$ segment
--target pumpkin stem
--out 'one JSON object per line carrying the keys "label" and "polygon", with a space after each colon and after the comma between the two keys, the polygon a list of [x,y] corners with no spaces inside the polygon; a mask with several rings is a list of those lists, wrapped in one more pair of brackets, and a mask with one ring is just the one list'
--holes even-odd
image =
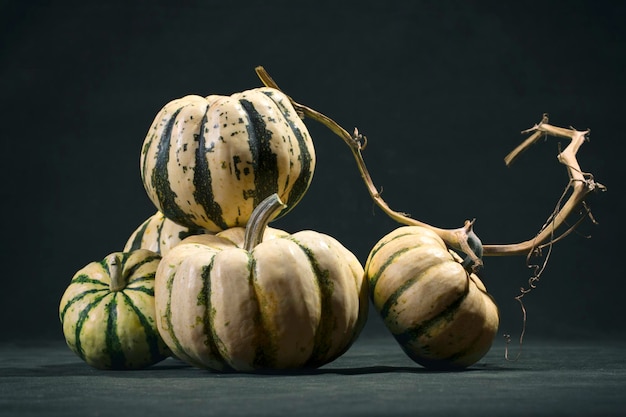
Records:
{"label": "pumpkin stem", "polygon": [[110,283],[110,291],[115,292],[123,290],[126,286],[126,280],[122,272],[122,261],[118,253],[114,253],[109,255],[105,258],[105,262],[108,270],[111,282]]}
{"label": "pumpkin stem", "polygon": [[274,193],[259,203],[252,212],[245,229],[244,248],[246,251],[250,251],[263,240],[264,233],[270,221],[282,210],[287,206],[282,201],[278,195],[278,194]]}

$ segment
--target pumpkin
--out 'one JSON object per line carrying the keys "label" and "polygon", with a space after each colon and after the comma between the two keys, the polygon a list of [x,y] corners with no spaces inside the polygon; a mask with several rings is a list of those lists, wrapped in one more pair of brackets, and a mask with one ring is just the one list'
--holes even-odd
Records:
{"label": "pumpkin", "polygon": [[162,255],[166,254],[173,246],[177,244],[186,237],[197,234],[207,233],[205,230],[198,228],[191,229],[173,222],[167,218],[159,210],[139,225],[128,239],[124,247],[123,251],[128,252],[140,249],[146,249]]}
{"label": "pumpkin", "polygon": [[155,301],[157,313],[157,325],[163,339],[176,357],[194,366],[219,371],[252,371],[314,368],[330,362],[344,353],[359,335],[366,321],[369,299],[362,266],[354,254],[330,236],[310,230],[291,234],[281,230],[267,227],[267,220],[256,215],[267,212],[269,205],[280,201],[275,193],[259,205],[246,228],[231,228],[213,235],[207,234],[188,237],[166,254],[157,270],[155,288]]}
{"label": "pumpkin", "polygon": [[447,248],[443,240],[434,232],[427,228],[419,226],[405,226],[397,229],[386,235],[374,247],[366,260],[365,270],[373,303],[388,328],[407,355],[417,363],[431,369],[461,369],[474,364],[486,354],[492,345],[499,323],[499,314],[497,306],[478,276],[465,270],[460,257]]}
{"label": "pumpkin", "polygon": [[257,88],[228,96],[212,95],[205,97],[190,95],[168,102],[156,116],[145,138],[140,159],[142,181],[150,199],[166,217],[185,227],[200,228],[215,232],[238,226],[245,226],[253,209],[265,198],[276,192],[286,205],[278,217],[282,216],[299,202],[309,187],[315,167],[315,154],[313,144],[307,129],[287,97],[279,91],[271,88]]}
{"label": "pumpkin", "polygon": [[65,339],[69,348],[88,364],[99,369],[141,369],[162,361],[169,356],[169,351],[160,336],[156,327],[154,295],[154,277],[161,258],[159,254],[143,249],[130,252],[117,252],[111,254],[101,261],[90,263],[76,273],[61,298],[59,309],[59,315]]}

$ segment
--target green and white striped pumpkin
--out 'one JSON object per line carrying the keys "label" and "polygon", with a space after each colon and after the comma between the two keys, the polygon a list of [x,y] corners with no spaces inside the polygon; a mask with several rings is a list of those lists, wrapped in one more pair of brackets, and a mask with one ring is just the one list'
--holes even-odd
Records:
{"label": "green and white striped pumpkin", "polygon": [[157,212],[144,221],[129,237],[124,247],[123,251],[128,252],[140,249],[147,249],[163,256],[174,246],[179,243],[182,239],[192,235],[209,233],[203,229],[197,228],[191,229],[173,222],[167,218],[159,210]]}
{"label": "green and white striped pumpkin", "polygon": [[238,226],[245,226],[252,211],[263,199],[276,192],[287,205],[279,216],[292,209],[303,197],[312,179],[316,162],[313,144],[307,129],[286,96],[278,90],[263,87],[226,96],[212,95],[205,97],[190,95],[168,102],[157,115],[145,138],[140,160],[142,180],[149,198],[166,217],[181,225],[191,228],[200,228],[215,232]]}
{"label": "green and white striped pumpkin", "polygon": [[448,249],[442,239],[429,229],[416,226],[399,227],[381,239],[370,252],[365,269],[374,306],[381,315],[385,324],[408,356],[416,362],[428,368],[439,369],[458,369],[468,367],[482,358],[490,349],[499,325],[499,314],[497,306],[481,281],[475,274],[468,273],[461,264],[462,260],[456,253]]}
{"label": "green and white striped pumpkin", "polygon": [[161,258],[158,254],[144,249],[135,251],[112,253],[102,261],[89,263],[75,274],[60,301],[59,314],[65,339],[70,349],[88,364],[99,369],[141,369],[159,362],[169,356],[170,352],[162,340],[156,327],[154,295],[154,281],[156,270]]}
{"label": "green and white striped pumpkin", "polygon": [[164,256],[156,275],[155,295],[158,327],[163,339],[176,357],[194,366],[220,371],[243,371],[312,368],[328,363],[345,352],[361,332],[366,320],[369,300],[362,266],[354,255],[332,237],[312,231],[302,231],[292,235],[277,229],[261,227],[249,234],[250,227],[259,226],[253,216],[247,228],[232,228],[213,235],[206,234],[189,237],[173,248]]}

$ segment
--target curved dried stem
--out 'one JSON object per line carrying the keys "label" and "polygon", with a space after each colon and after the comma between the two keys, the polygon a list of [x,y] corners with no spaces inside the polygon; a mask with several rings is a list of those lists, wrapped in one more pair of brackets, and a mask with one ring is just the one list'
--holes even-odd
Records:
{"label": "curved dried stem", "polygon": [[[441,229],[411,218],[407,214],[392,210],[382,198],[371,178],[361,152],[367,143],[367,138],[361,135],[355,127],[352,135],[332,119],[322,113],[296,102],[287,95],[295,109],[301,117],[308,117],[322,124],[342,139],[348,145],[354,156],[362,178],[374,202],[390,217],[401,224],[419,226],[433,230],[449,247],[465,255],[463,263],[464,267],[472,272],[478,270],[482,265],[482,246],[480,241],[473,230],[474,220],[466,220],[463,226],[455,229]],[[282,91],[262,66],[258,66],[255,70],[264,85]]]}
{"label": "curved dried stem", "polygon": [[[391,218],[401,224],[425,227],[432,230],[439,235],[449,247],[466,255],[463,264],[469,271],[477,271],[482,265],[482,256],[530,255],[544,246],[550,245],[561,238],[554,238],[554,231],[566,223],[566,219],[583,204],[585,197],[593,190],[605,190],[604,186],[595,182],[590,174],[583,173],[576,158],[576,154],[589,132],[557,127],[548,124],[548,119],[546,114],[540,123],[522,133],[532,133],[532,135],[510,153],[504,160],[509,166],[521,153],[545,135],[568,138],[572,141],[558,156],[558,160],[567,167],[570,176],[571,196],[562,206],[557,208],[549,220],[535,237],[523,242],[512,244],[498,244],[482,245],[479,239],[473,231],[474,220],[466,220],[463,226],[455,229],[441,229],[412,218],[407,214],[392,210],[380,195],[371,178],[361,152],[365,147],[368,140],[355,129],[353,134],[349,133],[331,118],[297,102],[287,96],[302,119],[308,117],[322,124],[345,141],[351,150],[358,166],[362,178],[374,203]],[[259,66],[255,71],[265,86],[281,90],[263,67]]]}

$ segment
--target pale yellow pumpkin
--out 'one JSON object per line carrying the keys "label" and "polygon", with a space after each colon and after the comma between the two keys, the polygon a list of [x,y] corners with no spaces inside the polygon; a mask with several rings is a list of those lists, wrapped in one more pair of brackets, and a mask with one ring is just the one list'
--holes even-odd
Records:
{"label": "pale yellow pumpkin", "polygon": [[286,95],[272,88],[257,88],[227,96],[215,95],[203,96],[189,95],[170,101],[158,112],[144,139],[140,160],[141,177],[148,196],[159,211],[176,223],[191,228],[200,228],[215,232],[232,227],[245,226],[253,209],[265,198],[276,192],[286,205],[279,215],[283,215],[297,204],[306,192],[313,176],[316,161],[313,143],[306,127]]}
{"label": "pale yellow pumpkin", "polygon": [[466,271],[459,256],[448,248],[440,237],[429,229],[417,226],[399,227],[381,239],[370,252],[365,268],[373,302],[387,327],[410,358],[425,367],[439,369],[456,369],[470,366],[482,358],[490,349],[499,325],[499,313],[496,304],[477,275]]}
{"label": "pale yellow pumpkin", "polygon": [[[262,226],[263,231],[257,230],[252,238],[246,237],[246,229],[232,228],[214,235],[200,235],[187,238],[165,255],[156,273],[155,296],[158,329],[164,341],[178,358],[196,366],[222,371],[250,371],[268,369],[292,369],[318,367],[335,359],[345,352],[361,332],[367,317],[368,293],[362,267],[357,258],[334,238],[314,231],[304,231],[292,234]],[[257,222],[251,220],[250,228]]]}

